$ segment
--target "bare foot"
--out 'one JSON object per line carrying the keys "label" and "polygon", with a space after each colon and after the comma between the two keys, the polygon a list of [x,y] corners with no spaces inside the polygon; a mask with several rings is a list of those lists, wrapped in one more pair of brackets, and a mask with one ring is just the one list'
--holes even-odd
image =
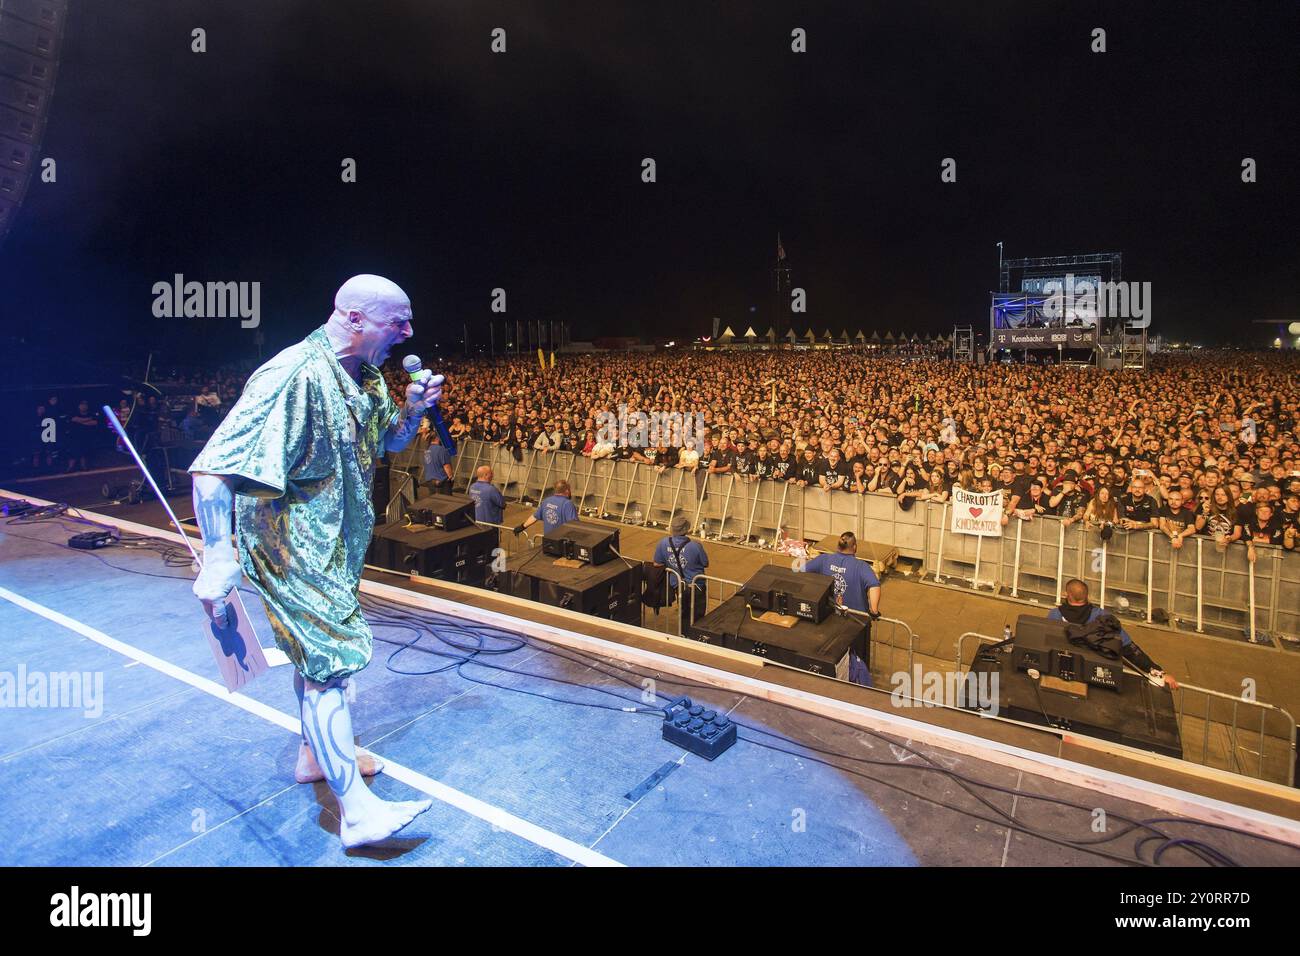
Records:
{"label": "bare foot", "polygon": [[[295,772],[296,783],[311,783],[325,780],[324,775],[306,741],[301,741]],[[384,767],[383,760],[368,752],[358,748],[356,752],[361,775],[367,777],[381,773]]]}
{"label": "bare foot", "polygon": [[345,849],[383,841],[402,829],[421,813],[430,808],[432,800],[425,799],[417,801],[395,802],[376,800],[373,806],[369,807],[361,818],[354,822],[343,819],[340,826],[340,837]]}

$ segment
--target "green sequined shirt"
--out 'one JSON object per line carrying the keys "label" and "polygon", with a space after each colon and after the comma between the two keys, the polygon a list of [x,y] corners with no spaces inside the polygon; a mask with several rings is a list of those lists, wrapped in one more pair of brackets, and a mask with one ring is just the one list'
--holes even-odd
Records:
{"label": "green sequined shirt", "polygon": [[362,363],[359,386],[341,366],[322,326],[254,371],[237,402],[190,467],[189,471],[240,477],[235,504],[237,544],[243,571],[263,597],[277,644],[309,680],[321,682],[359,672],[371,659],[372,637],[356,598],[374,520],[371,492],[376,459],[384,454],[385,435],[399,414],[378,368]]}

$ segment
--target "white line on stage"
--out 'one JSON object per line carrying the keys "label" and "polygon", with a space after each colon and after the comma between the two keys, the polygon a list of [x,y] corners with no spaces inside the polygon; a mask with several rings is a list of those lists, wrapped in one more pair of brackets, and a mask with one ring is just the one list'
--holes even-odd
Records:
{"label": "white line on stage", "polygon": [[[623,866],[615,860],[399,764],[384,757],[384,773],[430,796],[567,859],[588,866]],[[221,685],[108,635],[77,620],[33,601],[0,586],[0,597],[103,646],[297,735],[301,733],[300,720],[239,693],[230,693]]]}

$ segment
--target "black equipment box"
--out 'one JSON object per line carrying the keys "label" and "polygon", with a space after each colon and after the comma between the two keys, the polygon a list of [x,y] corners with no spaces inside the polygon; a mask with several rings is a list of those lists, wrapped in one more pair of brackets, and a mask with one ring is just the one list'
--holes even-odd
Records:
{"label": "black equipment box", "polygon": [[738,593],[688,627],[686,636],[707,643],[760,656],[788,666],[847,680],[849,672],[848,651],[853,651],[870,667],[870,644],[866,622],[850,615],[832,614],[818,623],[801,619],[790,629],[751,618],[745,595]]}
{"label": "black equipment box", "polygon": [[414,572],[429,578],[481,586],[490,571],[494,553],[499,546],[499,528],[470,526],[450,531],[395,524],[375,526],[365,563],[403,573]]}
{"label": "black equipment box", "polygon": [[[1026,615],[1018,620],[1015,641],[1007,651],[982,644],[969,670],[978,680],[983,675],[997,675],[997,716],[1092,737],[1182,759],[1183,749],[1171,690],[1153,686],[1145,677],[1125,672],[1120,661],[1076,657],[1069,679],[1059,674],[1058,655],[1080,650],[1077,646],[1069,645],[1061,624]],[[1072,693],[1042,685],[1042,677],[1051,677],[1083,684],[1087,692]],[[1099,680],[1091,667],[1111,671],[1109,678]],[[1040,672],[1040,679],[1031,678],[1026,671],[1030,666]],[[1064,642],[1069,651],[1062,651],[1057,642]],[[1046,656],[1046,666],[1038,666]]]}
{"label": "black equipment box", "polygon": [[831,613],[833,580],[826,575],[797,572],[779,565],[767,565],[756,572],[739,592],[756,614],[771,611],[808,620],[815,624],[820,622]]}
{"label": "black equipment box", "polygon": [[727,715],[695,703],[688,697],[681,697],[667,708],[662,726],[662,739],[711,761],[733,745],[737,738],[736,726]]}
{"label": "black equipment box", "polygon": [[619,548],[619,530],[580,521],[570,521],[558,526],[544,535],[542,545],[543,553],[555,557],[571,559],[594,565],[601,565],[614,559]]}
{"label": "black equipment box", "polygon": [[475,502],[467,495],[445,494],[432,494],[418,499],[406,508],[406,516],[412,524],[424,525],[446,531],[451,531],[474,525]]}
{"label": "black equipment box", "polygon": [[[1093,648],[1070,643],[1065,622],[1022,614],[1017,621],[1012,659],[1017,670],[1027,673],[1032,667],[1042,675],[1053,676],[1065,681],[1079,681],[1114,692],[1119,692],[1118,676],[1124,667],[1118,656],[1106,657]],[[1118,637],[1114,643],[1118,649]]]}
{"label": "black equipment box", "polygon": [[580,568],[555,567],[553,556],[535,551],[520,564],[510,570],[506,590],[514,596],[598,617],[640,626],[643,571],[641,564],[619,561],[602,565],[585,565]]}

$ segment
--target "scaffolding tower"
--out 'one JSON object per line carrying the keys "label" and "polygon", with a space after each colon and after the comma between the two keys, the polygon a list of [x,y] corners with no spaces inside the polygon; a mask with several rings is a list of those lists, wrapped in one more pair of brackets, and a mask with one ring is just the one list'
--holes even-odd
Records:
{"label": "scaffolding tower", "polygon": [[952,361],[973,364],[975,360],[975,339],[973,327],[969,326],[954,326],[952,338]]}

